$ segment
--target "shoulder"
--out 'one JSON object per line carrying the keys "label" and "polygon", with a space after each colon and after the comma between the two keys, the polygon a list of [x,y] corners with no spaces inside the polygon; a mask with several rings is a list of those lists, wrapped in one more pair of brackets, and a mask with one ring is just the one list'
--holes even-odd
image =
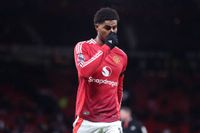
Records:
{"label": "shoulder", "polygon": [[96,41],[94,39],[90,39],[90,40],[81,41],[76,44],[74,50],[74,51],[79,52],[80,52],[84,49],[86,49],[92,45],[90,44],[96,44]]}
{"label": "shoulder", "polygon": [[118,47],[113,48],[116,50],[114,51],[118,53],[119,54],[123,54],[121,55],[127,56],[127,55],[123,50]]}
{"label": "shoulder", "polygon": [[81,41],[77,43],[75,47],[78,45],[85,45],[96,44],[96,41],[93,39],[88,39],[90,40]]}
{"label": "shoulder", "polygon": [[128,58],[127,54],[121,49],[119,47],[115,47],[114,49],[116,54],[117,54],[121,56],[126,59]]}

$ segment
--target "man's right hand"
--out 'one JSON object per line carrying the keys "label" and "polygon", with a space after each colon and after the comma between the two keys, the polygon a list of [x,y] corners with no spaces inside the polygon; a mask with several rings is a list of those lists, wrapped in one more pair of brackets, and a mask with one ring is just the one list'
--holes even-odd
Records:
{"label": "man's right hand", "polygon": [[109,33],[107,37],[105,39],[105,44],[109,46],[111,50],[112,49],[117,45],[118,45],[118,38],[116,33],[112,32],[110,33]]}

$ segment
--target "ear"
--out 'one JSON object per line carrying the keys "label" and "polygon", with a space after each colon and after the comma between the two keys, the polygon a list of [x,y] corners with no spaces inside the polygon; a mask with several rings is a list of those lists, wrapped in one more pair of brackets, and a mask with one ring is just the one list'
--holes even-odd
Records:
{"label": "ear", "polygon": [[98,31],[99,25],[98,24],[94,24],[96,31]]}

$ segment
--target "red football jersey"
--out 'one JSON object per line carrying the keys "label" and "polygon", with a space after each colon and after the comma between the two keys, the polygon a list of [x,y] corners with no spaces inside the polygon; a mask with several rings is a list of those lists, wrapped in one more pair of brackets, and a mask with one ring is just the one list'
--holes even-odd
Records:
{"label": "red football jersey", "polygon": [[116,121],[120,119],[120,107],[122,98],[123,84],[123,79],[124,77],[123,72],[125,71],[127,64],[127,56],[122,50],[115,46],[112,50],[106,45],[101,45],[103,46],[98,45],[94,39],[90,39],[90,40],[77,43],[74,49],[74,57],[76,66],[78,73],[78,77],[79,83],[76,100],[76,115],[84,119],[95,122],[111,122]]}

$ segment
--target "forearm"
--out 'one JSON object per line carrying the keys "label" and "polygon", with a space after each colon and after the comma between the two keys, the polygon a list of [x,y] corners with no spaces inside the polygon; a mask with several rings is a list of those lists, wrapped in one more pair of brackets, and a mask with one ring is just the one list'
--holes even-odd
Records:
{"label": "forearm", "polygon": [[[97,53],[92,56],[92,57],[85,60],[79,61],[75,61],[77,62],[76,65],[77,68],[80,76],[84,77],[88,77],[94,73],[98,67],[100,65],[107,55],[109,53],[110,49],[108,46],[104,45],[101,47],[102,48],[98,50]],[[79,53],[77,54],[81,54],[83,53]],[[77,56],[79,55],[74,55]]]}
{"label": "forearm", "polygon": [[122,77],[121,75],[119,79],[118,92],[117,90],[118,100],[119,104],[121,105],[123,94],[123,83],[124,75],[122,75]]}

